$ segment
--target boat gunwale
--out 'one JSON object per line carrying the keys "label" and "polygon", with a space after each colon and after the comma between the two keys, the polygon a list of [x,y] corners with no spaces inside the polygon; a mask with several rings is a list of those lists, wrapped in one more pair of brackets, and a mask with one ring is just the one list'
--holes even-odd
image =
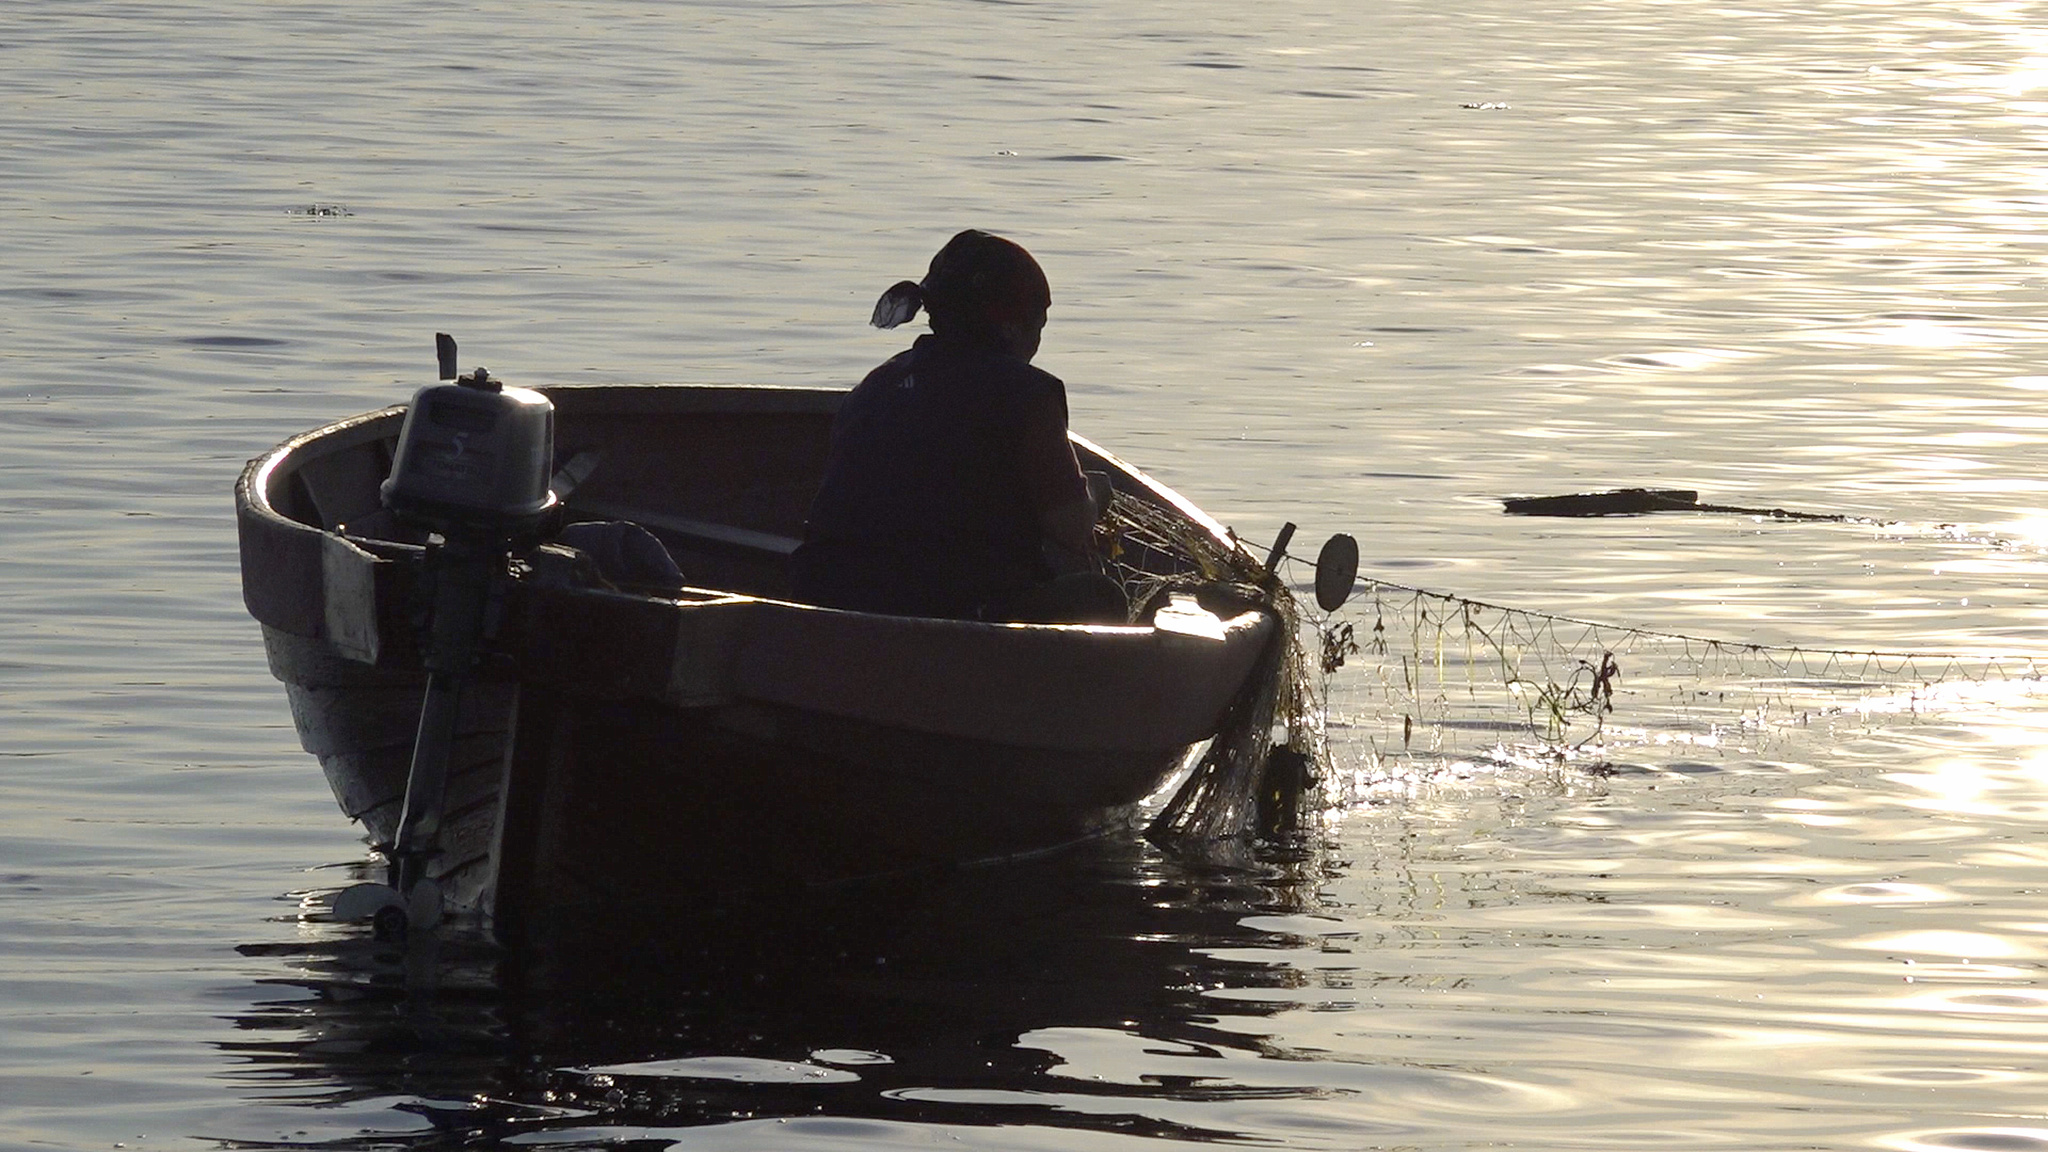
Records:
{"label": "boat gunwale", "polygon": [[[238,511],[268,529],[339,546],[350,559],[371,569],[412,562],[425,552],[422,545],[371,538],[309,524],[282,513],[270,497],[276,471],[290,460],[295,469],[330,454],[356,447],[360,441],[346,434],[359,431],[367,441],[369,429],[404,417],[408,404],[399,404],[356,414],[292,436],[247,463],[234,487]],[[748,384],[577,383],[541,386],[537,389],[572,416],[654,412],[687,416],[696,404],[676,405],[678,399],[715,401],[749,398],[740,411],[800,413],[836,410],[848,392],[841,388]],[[1220,545],[1250,554],[1234,533],[1180,494],[1081,435],[1070,431],[1069,440],[1211,535]],[[687,585],[675,590],[691,597],[610,589],[580,589],[575,591],[642,601],[667,602],[679,608],[700,608],[712,603],[756,602],[775,606],[857,616],[881,616],[726,589]],[[882,617],[966,630],[1009,630],[1037,634],[1060,633],[1094,637],[1146,636],[1163,631],[1150,623],[1122,625],[962,620],[932,617]],[[264,624],[319,640],[329,636],[303,632],[265,614],[251,598],[246,538],[244,542],[244,599],[252,615]],[[1255,608],[1222,620],[1227,633],[1246,616],[1266,614]],[[701,412],[734,412],[730,404],[704,403]],[[325,450],[292,460],[316,445]]]}

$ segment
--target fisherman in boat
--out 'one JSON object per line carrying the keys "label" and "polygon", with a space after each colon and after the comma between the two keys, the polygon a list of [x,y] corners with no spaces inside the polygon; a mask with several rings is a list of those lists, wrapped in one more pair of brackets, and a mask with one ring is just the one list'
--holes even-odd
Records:
{"label": "fisherman in boat", "polygon": [[922,282],[901,281],[882,295],[871,322],[892,329],[925,309],[932,331],[869,374],[849,395],[835,420],[825,473],[794,560],[793,583],[797,599],[832,607],[889,614],[968,619],[1124,623],[1128,612],[1120,586],[1097,572],[1093,532],[1100,511],[1068,440],[1065,389],[1059,378],[1032,366],[1052,298],[1043,271],[1022,246],[972,228],[957,235],[935,255]]}

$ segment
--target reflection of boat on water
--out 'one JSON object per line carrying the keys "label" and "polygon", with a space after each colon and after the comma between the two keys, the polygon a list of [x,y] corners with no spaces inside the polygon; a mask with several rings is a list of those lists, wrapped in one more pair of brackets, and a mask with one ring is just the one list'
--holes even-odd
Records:
{"label": "reflection of boat on water", "polygon": [[[1303,1064],[1265,1059],[1261,1019],[1291,1002],[1285,990],[1261,999],[1254,989],[1290,987],[1303,973],[1284,964],[1232,961],[1264,946],[1299,947],[1240,925],[1247,914],[1301,898],[1307,886],[1259,886],[1242,876],[1197,880],[1122,836],[1014,868],[870,882],[772,900],[715,901],[688,922],[641,922],[595,935],[565,924],[527,950],[448,958],[460,944],[445,939],[439,989],[408,988],[406,950],[359,937],[245,950],[275,956],[285,992],[238,1015],[233,1053],[249,1105],[273,1102],[304,1112],[289,1125],[349,1147],[466,1146],[527,1132],[542,1146],[595,1146],[633,1135],[665,1145],[656,1130],[805,1117],[906,1126],[877,1146],[921,1146],[912,1125],[1065,1127],[1173,1139],[1229,1139],[1234,1100],[1299,1094]],[[1094,1078],[1109,1051],[1126,1074]],[[443,1132],[418,1132],[411,1114],[425,1114]]]}
{"label": "reflection of boat on water", "polygon": [[[457,906],[480,907],[504,929],[524,914],[580,905],[629,906],[648,893],[685,894],[709,877],[808,882],[1019,854],[1067,843],[1124,822],[1218,726],[1273,646],[1274,614],[1241,601],[1183,599],[1132,626],[1024,625],[887,617],[787,602],[788,556],[820,474],[838,391],[653,386],[553,388],[549,457],[596,464],[565,505],[569,519],[629,520],[656,534],[684,571],[685,587],[622,587],[595,577],[578,554],[545,547],[478,577],[478,609],[497,629],[448,719],[445,794],[436,794],[436,849],[421,865]],[[285,682],[303,745],[318,756],[343,810],[385,845],[399,833],[416,735],[424,746],[422,616],[431,601],[437,625],[456,577],[430,563],[453,548],[392,514],[380,499],[407,412],[395,407],[307,432],[251,463],[237,488],[245,599],[262,626],[272,671]],[[1242,554],[1234,538],[1180,497],[1076,437],[1084,466],[1109,473],[1117,495],[1220,552]],[[1122,561],[1138,580],[1199,572],[1197,560],[1155,537],[1129,547]],[[476,413],[443,412],[436,400],[421,421],[449,420],[451,473],[476,468]]]}

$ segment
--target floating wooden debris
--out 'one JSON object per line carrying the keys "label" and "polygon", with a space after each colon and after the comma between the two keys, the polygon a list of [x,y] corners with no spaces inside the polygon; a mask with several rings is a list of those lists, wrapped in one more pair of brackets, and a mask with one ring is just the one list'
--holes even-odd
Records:
{"label": "floating wooden debris", "polygon": [[1856,522],[1864,518],[1843,515],[1800,512],[1777,508],[1762,508],[1699,503],[1697,491],[1655,488],[1624,488],[1610,491],[1539,497],[1503,498],[1504,512],[1510,515],[1562,517],[1585,517],[1644,514],[1667,511],[1699,512],[1754,516],[1780,520],[1819,522]]}
{"label": "floating wooden debris", "polygon": [[1513,515],[1575,517],[1640,514],[1658,511],[1695,510],[1699,507],[1697,490],[1628,488],[1610,491],[1539,497],[1503,498],[1505,513]]}

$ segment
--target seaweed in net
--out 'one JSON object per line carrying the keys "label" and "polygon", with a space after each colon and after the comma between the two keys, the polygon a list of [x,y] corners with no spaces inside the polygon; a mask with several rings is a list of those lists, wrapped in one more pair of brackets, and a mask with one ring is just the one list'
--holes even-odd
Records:
{"label": "seaweed in net", "polygon": [[1104,522],[1111,537],[1109,566],[1141,619],[1177,594],[1191,595],[1217,612],[1255,606],[1277,617],[1271,639],[1193,770],[1150,827],[1149,836],[1166,845],[1238,840],[1255,833],[1274,839],[1295,831],[1328,759],[1319,707],[1302,636],[1300,607],[1287,585],[1234,539],[1226,542],[1182,516],[1120,491],[1114,497]]}

